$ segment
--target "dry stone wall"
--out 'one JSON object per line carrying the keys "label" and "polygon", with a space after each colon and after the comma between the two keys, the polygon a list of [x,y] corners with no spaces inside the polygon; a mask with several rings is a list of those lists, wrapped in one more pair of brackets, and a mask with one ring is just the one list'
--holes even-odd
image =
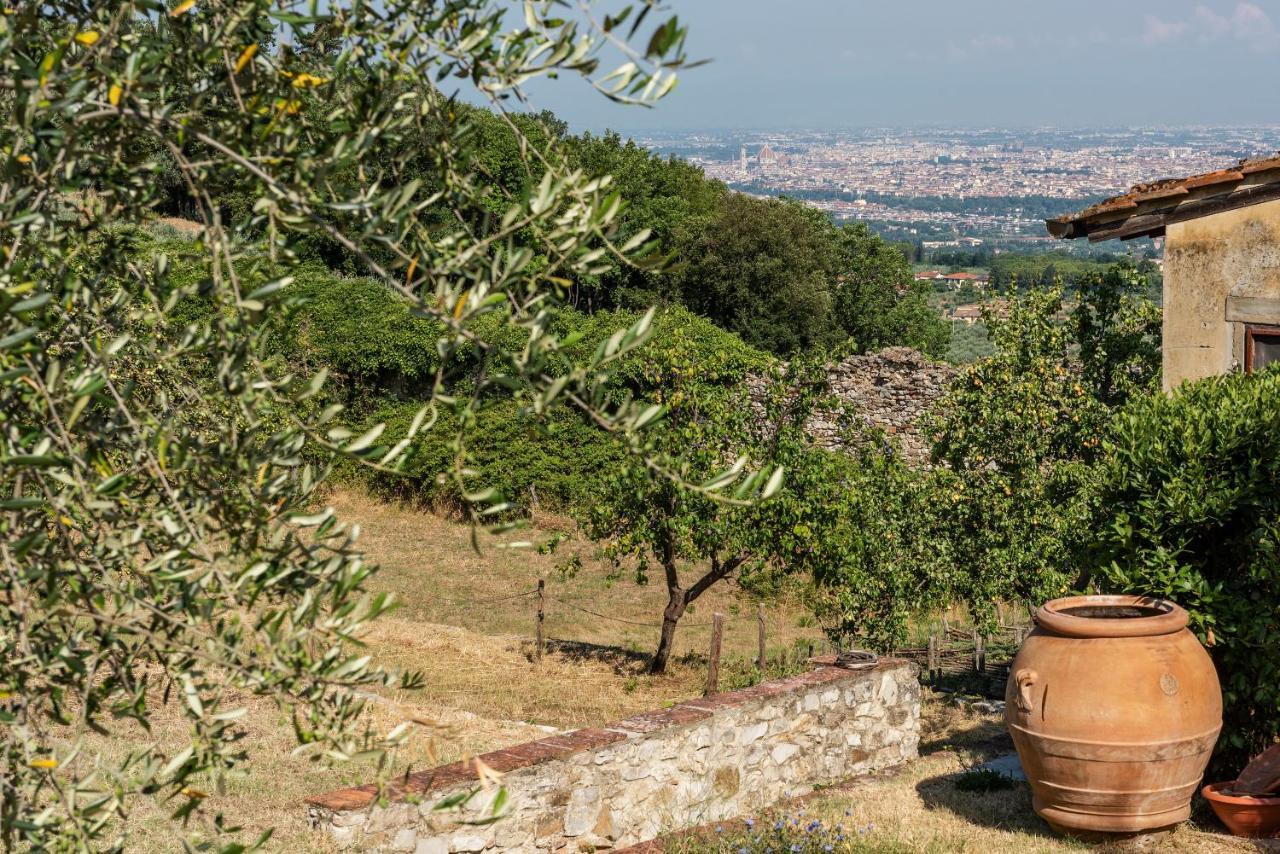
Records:
{"label": "dry stone wall", "polygon": [[[875,353],[851,356],[828,367],[828,377],[833,394],[849,407],[865,426],[883,430],[889,442],[913,465],[926,465],[929,458],[929,444],[919,422],[947,391],[957,372],[953,366],[933,361],[916,350],[905,347],[890,347]],[[840,426],[831,414],[818,413],[805,426],[818,445],[834,449],[843,448]],[[764,392],[762,381],[757,381],[752,391],[758,395]]]}
{"label": "dry stone wall", "polygon": [[476,789],[475,764],[456,763],[405,777],[380,797],[374,785],[332,792],[308,800],[310,823],[329,832],[341,847],[368,851],[449,854],[456,852],[578,852],[624,846],[648,840],[668,831],[748,814],[783,799],[809,793],[815,786],[898,765],[917,756],[920,705],[916,665],[888,658],[860,671],[826,663],[805,674],[636,716],[604,727],[580,730],[480,756],[481,763],[502,773],[508,799],[502,819],[488,826],[460,823],[486,814],[495,792],[478,790],[460,814],[439,814],[432,806],[450,795]]}

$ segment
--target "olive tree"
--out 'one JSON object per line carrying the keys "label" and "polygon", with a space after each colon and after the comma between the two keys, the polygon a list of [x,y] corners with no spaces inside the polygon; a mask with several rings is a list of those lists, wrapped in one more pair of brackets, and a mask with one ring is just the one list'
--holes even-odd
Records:
{"label": "olive tree", "polygon": [[[88,851],[126,846],[124,818],[137,798],[151,798],[216,833],[222,817],[202,817],[200,781],[243,765],[238,696],[270,697],[288,712],[301,750],[320,760],[385,754],[403,734],[371,730],[356,689],[394,680],[357,648],[356,635],[390,603],[368,591],[373,568],[361,559],[356,532],[319,503],[316,492],[338,455],[393,472],[407,444],[447,407],[456,426],[454,476],[478,521],[503,509],[499,498],[469,475],[465,440],[481,397],[513,394],[532,417],[567,402],[644,455],[642,427],[655,413],[604,393],[610,365],[647,335],[647,318],[617,334],[569,372],[544,369],[561,344],[548,330],[560,298],[577,278],[644,249],[642,233],[617,246],[611,236],[622,204],[605,178],[570,169],[554,147],[521,146],[520,157],[543,177],[528,195],[505,196],[468,166],[473,138],[451,87],[466,87],[503,111],[532,79],[570,72],[615,100],[650,103],[669,91],[684,60],[683,27],[645,0],[600,17],[588,3],[524,2],[515,11],[484,0],[303,3],[295,0],[86,0],[15,3],[0,19],[0,438],[0,729],[0,841],[6,848]],[[353,436],[325,394],[324,375],[293,373],[267,355],[263,329],[289,292],[299,250],[317,240],[442,324],[441,365],[461,346],[478,354],[466,379],[438,371],[408,432],[391,437],[379,426]],[[139,251],[122,224],[143,223],[176,184],[199,228],[193,246],[205,272],[196,282],[174,280],[172,257]],[[165,700],[180,702],[191,736],[178,745],[138,741],[109,758],[84,737],[148,723]],[[501,312],[521,344],[503,347],[474,331],[477,316]],[[730,479],[747,496],[758,489],[763,473]],[[660,454],[640,456],[650,472],[672,473]]]}

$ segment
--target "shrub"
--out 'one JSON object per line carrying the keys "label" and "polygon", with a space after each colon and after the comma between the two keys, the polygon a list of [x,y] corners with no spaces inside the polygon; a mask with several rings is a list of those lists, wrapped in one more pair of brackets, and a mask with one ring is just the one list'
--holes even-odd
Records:
{"label": "shrub", "polygon": [[[307,301],[299,306],[279,345],[297,363],[328,366],[346,380],[348,397],[358,402],[356,431],[384,422],[391,431],[407,429],[425,399],[439,358],[432,351],[438,332],[431,332],[431,322],[410,315],[404,303],[393,296],[369,292],[377,283],[327,274],[305,284]],[[482,401],[466,444],[466,466],[522,513],[537,505],[556,511],[583,507],[593,492],[602,487],[602,474],[621,465],[626,451],[618,439],[570,409],[552,409],[539,416],[515,398],[491,396]],[[772,358],[678,305],[658,314],[649,341],[617,362],[612,381],[613,395],[649,399],[680,384],[701,391],[738,388],[748,375],[766,371]],[[441,406],[435,428],[420,433],[408,449],[399,475],[377,473],[370,478],[377,490],[439,506],[456,506],[460,500],[457,481],[437,477],[455,466],[458,421],[451,409]],[[565,343],[563,369],[588,357],[619,328],[639,321],[640,313],[608,310],[590,315],[566,308],[557,314],[550,327]],[[483,338],[502,342],[505,331],[488,316],[479,320]],[[347,466],[348,476],[368,476],[367,467]],[[453,359],[465,364],[474,354],[462,347]]]}
{"label": "shrub", "polygon": [[[422,405],[431,399],[440,359],[437,347],[443,324],[416,311],[411,302],[372,278],[347,276],[309,263],[296,269],[284,294],[287,309],[271,319],[270,352],[294,372],[309,375],[322,368],[329,372],[332,395],[348,407],[344,425],[359,434],[382,422],[392,435],[408,429]],[[555,408],[536,415],[519,399],[492,392],[482,396],[466,446],[468,468],[523,513],[536,503],[551,510],[568,510],[581,505],[598,485],[599,473],[621,463],[626,451],[618,439],[574,410]],[[643,400],[682,381],[698,389],[737,388],[749,375],[766,373],[774,359],[682,306],[670,306],[656,316],[648,341],[615,362],[609,386],[616,403],[628,394]],[[457,480],[437,477],[454,468],[459,422],[452,408],[441,405],[434,429],[419,433],[406,452],[398,475],[346,461],[338,466],[341,476],[367,480],[379,491],[442,506],[458,506],[461,497]],[[547,326],[561,346],[547,371],[558,376],[587,361],[620,327],[634,326],[643,314],[619,310],[590,314],[559,306],[551,315]],[[170,285],[189,289],[171,315],[179,328],[208,316],[215,308],[200,292],[200,283],[209,277],[209,266],[192,240],[158,241],[140,230],[121,230],[138,260],[161,247],[179,259],[171,267]],[[467,325],[470,332],[506,352],[518,352],[527,333],[511,324],[507,313],[496,312],[475,317]],[[474,346],[465,342],[454,349],[445,375],[457,394],[471,392],[470,374],[479,368]],[[240,273],[250,279],[255,272],[245,267]]]}
{"label": "shrub", "polygon": [[[621,359],[612,374],[621,385],[637,394],[647,394],[659,388],[671,388],[677,380],[688,379],[700,384],[735,387],[751,375],[765,372],[775,361],[770,355],[746,343],[742,338],[681,306],[670,306],[655,317],[652,335],[644,345]],[[566,356],[575,360],[589,354],[616,330],[616,324],[630,324],[639,316],[636,312],[599,312],[589,316],[571,312],[563,312],[558,322],[565,328],[556,331],[566,336],[576,331],[581,337],[575,345],[566,348]]]}
{"label": "shrub", "polygon": [[1192,628],[1209,647],[1222,680],[1225,722],[1217,761],[1224,770],[1239,771],[1239,763],[1280,736],[1280,658],[1275,654],[1280,637],[1280,370],[1260,374],[1218,377],[1183,386],[1173,396],[1155,395],[1138,401],[1116,419],[1108,439],[1097,498],[1099,521],[1096,547],[1089,554],[1091,565],[1109,589],[1171,598],[1191,611]]}
{"label": "shrub", "polygon": [[[494,489],[520,513],[537,506],[558,510],[576,505],[597,486],[604,473],[621,465],[627,454],[622,443],[578,413],[561,408],[549,412],[542,419],[531,415],[510,398],[497,398],[473,413],[475,422],[467,442],[467,464],[481,482]],[[450,411],[443,412],[435,429],[421,433],[405,455],[401,475],[373,474],[374,489],[444,507],[457,507],[462,504],[456,480],[438,477],[453,467],[456,453],[451,441],[458,434],[458,418]],[[418,401],[385,400],[369,417],[370,423],[387,423],[387,430],[406,430],[421,405]],[[353,475],[369,471],[351,467]]]}
{"label": "shrub", "polygon": [[441,323],[414,313],[410,302],[374,279],[341,276],[317,265],[298,270],[288,291],[293,307],[281,323],[277,347],[293,361],[314,369],[322,365],[351,387],[397,392],[415,383],[428,384],[440,361],[435,346],[444,329]]}

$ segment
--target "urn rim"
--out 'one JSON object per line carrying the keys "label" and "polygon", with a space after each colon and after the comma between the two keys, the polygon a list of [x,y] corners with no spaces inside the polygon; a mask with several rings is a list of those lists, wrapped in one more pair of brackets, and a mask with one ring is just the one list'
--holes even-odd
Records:
{"label": "urn rim", "polygon": [[1182,631],[1188,625],[1188,614],[1184,609],[1169,600],[1153,597],[1134,595],[1092,595],[1059,598],[1045,603],[1036,613],[1035,620],[1042,629],[1063,636],[1079,638],[1122,638],[1166,635]]}

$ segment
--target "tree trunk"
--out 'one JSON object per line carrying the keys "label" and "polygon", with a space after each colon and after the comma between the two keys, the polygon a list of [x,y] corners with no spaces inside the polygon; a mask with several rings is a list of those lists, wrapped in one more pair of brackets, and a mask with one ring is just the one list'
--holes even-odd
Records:
{"label": "tree trunk", "polygon": [[738,556],[722,563],[717,555],[711,555],[711,569],[686,590],[680,586],[675,559],[673,540],[668,537],[663,554],[664,569],[667,582],[669,600],[663,614],[663,620],[659,645],[649,671],[652,675],[664,673],[672,650],[677,623],[691,603],[716,582],[731,574],[746,560],[746,556]]}
{"label": "tree trunk", "polygon": [[669,589],[669,601],[664,611],[659,644],[650,668],[650,674],[664,674],[672,651],[677,624],[686,609],[687,604],[685,591],[677,586]]}
{"label": "tree trunk", "polygon": [[[672,651],[677,623],[687,607],[686,593],[680,584],[677,562],[676,542],[674,533],[669,527],[664,530],[661,556],[668,596],[668,603],[664,611],[659,645],[649,670],[650,674],[664,674]],[[668,511],[674,515],[674,505],[668,500]]]}

